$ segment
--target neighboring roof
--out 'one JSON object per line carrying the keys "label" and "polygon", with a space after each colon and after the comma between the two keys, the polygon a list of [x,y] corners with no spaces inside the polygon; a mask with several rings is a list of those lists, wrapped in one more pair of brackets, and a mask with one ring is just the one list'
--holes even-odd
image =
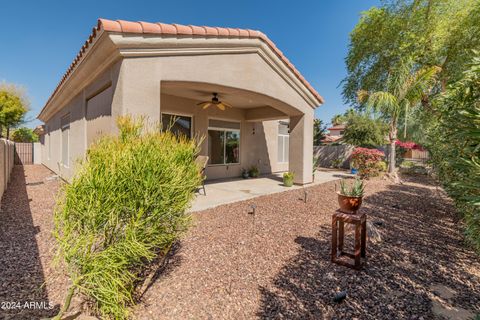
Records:
{"label": "neighboring roof", "polygon": [[259,31],[246,29],[200,26],[174,24],[154,23],[142,22],[144,21],[135,22],[120,20],[116,20],[98,19],[97,26],[93,28],[92,32],[69,67],[54,91],[45,104],[45,106],[49,103],[82,59],[86,51],[93,42],[96,37],[100,35],[103,31],[117,33],[144,34],[175,35],[185,35],[205,37],[240,38],[256,38],[262,40],[269,46],[316,98],[323,105],[324,99],[310,84],[267,36]]}
{"label": "neighboring roof", "polygon": [[323,143],[331,143],[335,142],[343,137],[339,136],[335,136],[327,135],[320,141]]}
{"label": "neighboring roof", "polygon": [[344,124],[338,124],[340,125],[331,126],[333,127],[326,129],[329,130],[342,130],[346,128],[346,125]]}

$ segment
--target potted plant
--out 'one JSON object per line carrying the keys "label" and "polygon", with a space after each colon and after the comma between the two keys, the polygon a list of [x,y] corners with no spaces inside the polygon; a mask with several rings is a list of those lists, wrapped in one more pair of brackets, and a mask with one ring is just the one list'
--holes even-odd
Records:
{"label": "potted plant", "polygon": [[244,168],[242,168],[242,175],[243,179],[247,179],[249,178],[249,174],[248,170],[247,170]]}
{"label": "potted plant", "polygon": [[293,186],[294,173],[292,172],[285,172],[283,175],[283,180],[284,186],[289,187]]}
{"label": "potted plant", "polygon": [[258,167],[254,166],[252,166],[249,170],[248,172],[249,176],[253,178],[257,178],[259,175],[259,171]]}
{"label": "potted plant", "polygon": [[342,179],[340,183],[340,190],[341,191],[337,192],[338,196],[338,201],[341,211],[348,213],[355,214],[359,209],[362,203],[364,192],[364,185],[363,181],[357,178],[353,184],[349,185],[345,179]]}

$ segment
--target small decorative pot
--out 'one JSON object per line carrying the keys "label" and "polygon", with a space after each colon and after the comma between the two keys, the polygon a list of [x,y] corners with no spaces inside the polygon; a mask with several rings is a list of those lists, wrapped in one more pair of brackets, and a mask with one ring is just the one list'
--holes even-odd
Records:
{"label": "small decorative pot", "polygon": [[292,187],[293,185],[293,178],[283,178],[283,180],[284,186],[288,187]]}
{"label": "small decorative pot", "polygon": [[243,172],[242,175],[243,179],[248,179],[249,177],[249,173],[247,172]]}
{"label": "small decorative pot", "polygon": [[354,168],[351,168],[351,174],[357,174],[358,170]]}
{"label": "small decorative pot", "polygon": [[363,197],[352,197],[343,195],[337,192],[338,196],[338,201],[340,208],[340,210],[346,213],[354,214],[360,209],[362,202]]}

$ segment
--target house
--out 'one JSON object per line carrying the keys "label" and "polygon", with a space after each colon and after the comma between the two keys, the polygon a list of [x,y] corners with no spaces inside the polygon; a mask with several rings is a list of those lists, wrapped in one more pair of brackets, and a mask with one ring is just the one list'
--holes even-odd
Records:
{"label": "house", "polygon": [[346,125],[344,124],[339,124],[331,127],[327,129],[330,132],[322,139],[322,143],[327,144],[336,142],[342,138]]}
{"label": "house", "polygon": [[343,136],[344,131],[346,127],[346,125],[344,124],[337,124],[339,125],[335,125],[327,129],[328,131],[329,129],[329,135],[334,137],[339,136],[339,137]]}
{"label": "house", "polygon": [[289,170],[295,172],[295,182],[301,185],[312,182],[313,125],[314,109],[323,103],[323,99],[267,36],[258,31],[228,28],[203,27],[172,24],[119,21],[99,19],[98,23],[37,117],[45,123],[43,140],[43,164],[67,180],[74,174],[75,161],[84,157],[88,146],[101,135],[116,133],[115,119],[121,115],[146,116],[149,122],[166,124],[174,120],[173,131],[192,137],[200,136],[204,138],[200,154],[210,156],[206,174],[209,180],[240,176],[242,168],[257,166],[262,174]]}

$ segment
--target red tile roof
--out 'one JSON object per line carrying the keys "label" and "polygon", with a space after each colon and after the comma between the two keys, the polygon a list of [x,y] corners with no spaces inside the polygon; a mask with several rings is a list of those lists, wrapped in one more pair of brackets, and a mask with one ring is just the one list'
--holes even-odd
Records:
{"label": "red tile roof", "polygon": [[335,142],[343,137],[339,136],[333,136],[327,135],[320,141],[323,143],[331,143]]}
{"label": "red tile roof", "polygon": [[174,24],[152,23],[140,21],[136,22],[121,20],[116,20],[98,19],[97,27],[94,27],[91,34],[69,67],[54,91],[48,100],[46,104],[47,105],[62,85],[68,78],[80,61],[86,51],[90,46],[94,40],[102,31],[118,33],[158,34],[167,35],[187,35],[209,37],[242,38],[256,38],[262,40],[269,46],[297,77],[321,103],[324,103],[324,99],[310,84],[267,36],[259,31],[247,29],[239,29],[218,27],[198,26]]}
{"label": "red tile roof", "polygon": [[346,125],[344,124],[338,124],[340,125],[336,125],[327,129],[328,130],[342,130],[346,128]]}

